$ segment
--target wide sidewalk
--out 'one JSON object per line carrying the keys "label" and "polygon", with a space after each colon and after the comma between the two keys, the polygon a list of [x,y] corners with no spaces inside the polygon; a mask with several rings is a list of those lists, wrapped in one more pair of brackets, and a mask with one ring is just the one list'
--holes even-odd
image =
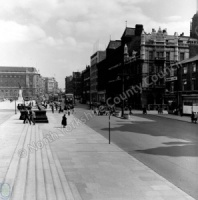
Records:
{"label": "wide sidewalk", "polygon": [[[37,124],[38,128],[42,131],[44,136],[49,133],[57,136],[55,140],[49,144],[52,151],[58,158],[65,176],[65,180],[60,184],[67,184],[72,196],[70,199],[81,200],[166,200],[192,200],[193,198],[172,184],[130,155],[125,152],[114,144],[109,144],[107,139],[106,139],[98,133],[76,119],[73,115],[67,116],[68,123],[67,128],[63,129],[60,125],[62,114],[47,112],[49,124]],[[35,128],[34,126],[24,125],[18,120],[19,114],[13,116],[0,125],[0,142],[1,146],[0,157],[1,161],[0,170],[0,182],[3,181],[6,172],[8,168],[17,144],[20,138],[20,134],[23,130],[24,126],[29,128],[26,138],[32,133]],[[85,113],[83,120],[85,122],[92,119],[93,115]],[[32,165],[27,165],[27,172],[31,172]],[[51,156],[50,162],[53,167],[53,161]],[[20,163],[24,162],[23,157]]]}
{"label": "wide sidewalk", "polygon": [[[59,159],[67,180],[75,199],[80,200],[154,200],[169,200],[176,199],[174,200],[193,199],[193,198],[162,177],[114,144],[109,144],[107,139],[106,139],[95,131],[84,124],[79,122],[73,115],[67,116],[68,122],[67,128],[58,130],[59,136],[60,139],[55,141],[51,144],[52,151],[56,153]],[[49,118],[52,123],[50,130],[52,130],[52,126],[59,127],[61,118],[50,113]],[[84,122],[91,120],[94,116],[85,112],[83,118]]]}

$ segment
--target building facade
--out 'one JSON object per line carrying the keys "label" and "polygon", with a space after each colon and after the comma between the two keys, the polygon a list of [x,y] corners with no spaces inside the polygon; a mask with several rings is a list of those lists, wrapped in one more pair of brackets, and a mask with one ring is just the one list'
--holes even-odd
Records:
{"label": "building facade", "polygon": [[45,90],[47,94],[56,94],[58,90],[58,83],[54,77],[45,77]]}
{"label": "building facade", "polygon": [[0,98],[3,99],[14,99],[18,96],[19,88],[21,88],[23,92],[22,93],[24,99],[35,99],[39,96],[40,96],[42,92],[41,87],[40,80],[41,82],[41,77],[40,75],[34,67],[9,67],[4,66],[0,67]]}
{"label": "building facade", "polygon": [[72,94],[74,94],[74,98],[77,99],[79,99],[80,101],[82,92],[81,77],[81,73],[79,72],[73,72],[73,89],[74,93]]}
{"label": "building facade", "polygon": [[194,57],[190,58],[177,63],[172,66],[172,70],[169,74],[166,79],[167,84],[166,87],[166,94],[167,96],[171,96],[173,98],[169,98],[168,104],[169,106],[169,112],[176,112],[181,109],[184,114],[191,114],[192,111],[198,112],[198,56]]}
{"label": "building facade", "polygon": [[66,94],[70,93],[74,95],[75,99],[80,99],[81,97],[82,92],[81,77],[81,73],[79,72],[74,72],[73,71],[72,76],[67,76],[65,79],[65,92]]}
{"label": "building facade", "polygon": [[74,90],[73,85],[73,76],[67,76],[65,79],[65,92],[66,94],[71,93],[73,94],[74,93],[73,88]]}
{"label": "building facade", "polygon": [[90,75],[90,101],[93,102],[97,102],[98,100],[98,66],[97,66],[99,62],[100,62],[105,59],[106,55],[106,52],[104,51],[98,51],[91,56]]}
{"label": "building facade", "polygon": [[82,71],[82,81],[81,79],[82,85],[82,97],[81,102],[84,103],[88,103],[90,100],[90,66],[86,66],[86,69]]}

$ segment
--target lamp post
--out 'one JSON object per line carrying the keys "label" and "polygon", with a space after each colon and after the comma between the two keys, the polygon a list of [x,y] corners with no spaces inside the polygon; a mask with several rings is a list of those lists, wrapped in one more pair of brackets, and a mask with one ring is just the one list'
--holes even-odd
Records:
{"label": "lamp post", "polygon": [[[122,80],[122,94],[124,94],[125,90],[124,84],[125,82],[125,78],[126,74],[124,74],[124,72],[125,64],[129,57],[128,50],[128,48],[126,44],[125,43],[124,50],[124,56],[122,68],[122,76],[121,74]],[[121,116],[124,117],[124,107],[125,107],[124,103],[124,99],[122,99],[122,111]]]}
{"label": "lamp post", "polygon": [[15,99],[15,114],[17,114],[16,107],[16,96]]}

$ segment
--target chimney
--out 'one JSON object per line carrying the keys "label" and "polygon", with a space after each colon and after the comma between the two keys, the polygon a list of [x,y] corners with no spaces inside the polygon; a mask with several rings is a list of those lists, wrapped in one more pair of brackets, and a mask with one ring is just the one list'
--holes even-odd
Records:
{"label": "chimney", "polygon": [[141,36],[143,29],[143,25],[139,24],[136,24],[135,29],[135,35],[137,36]]}

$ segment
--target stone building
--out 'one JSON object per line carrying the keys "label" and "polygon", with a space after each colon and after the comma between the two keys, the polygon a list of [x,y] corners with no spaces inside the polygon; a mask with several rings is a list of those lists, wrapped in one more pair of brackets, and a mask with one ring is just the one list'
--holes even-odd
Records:
{"label": "stone building", "polygon": [[97,102],[98,100],[98,66],[97,66],[99,62],[100,62],[104,59],[105,59],[106,56],[106,52],[104,51],[98,51],[91,56],[90,75],[90,100],[93,102]]}
{"label": "stone building", "polygon": [[41,78],[41,76],[34,67],[15,67],[1,66],[0,69],[0,98],[2,99],[6,98],[7,99],[13,99],[17,97],[18,97],[18,92],[20,87],[21,87],[23,92],[22,94],[25,99],[34,99],[41,95],[42,90],[40,90],[41,86],[40,82]]}
{"label": "stone building", "polygon": [[191,114],[192,111],[198,112],[198,55],[193,57],[174,64],[172,67],[172,73],[168,73],[170,74],[166,77],[166,94],[169,98],[168,102],[169,108],[169,112],[172,113],[182,109],[183,114]]}

